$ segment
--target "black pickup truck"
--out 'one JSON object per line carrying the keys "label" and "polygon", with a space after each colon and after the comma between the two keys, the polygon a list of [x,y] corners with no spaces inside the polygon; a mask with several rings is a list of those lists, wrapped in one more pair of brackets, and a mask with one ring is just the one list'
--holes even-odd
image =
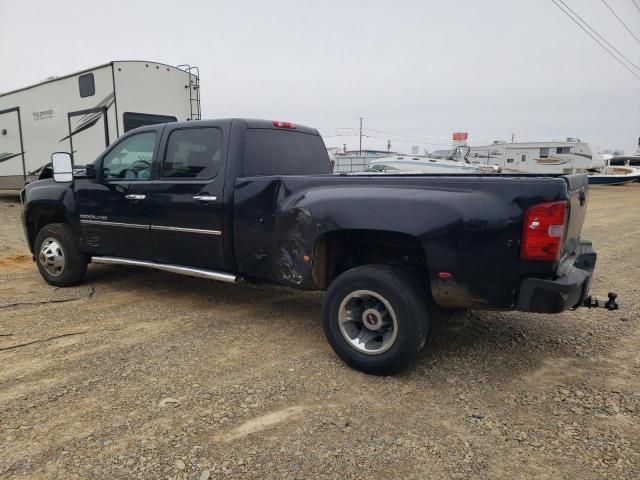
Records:
{"label": "black pickup truck", "polygon": [[426,343],[440,308],[508,309],[553,314],[585,303],[597,255],[590,244],[580,239],[587,203],[587,175],[554,176],[333,174],[323,141],[317,130],[281,121],[226,119],[156,125],[135,129],[117,140],[89,166],[74,169],[69,153],[53,154],[52,168],[23,190],[25,236],[42,277],[53,286],[68,286],[82,282],[89,262],[140,266],[228,282],[270,282],[308,290],[326,290],[323,311],[324,333],[336,353],[350,365],[365,372],[381,374],[396,372],[408,364]]}

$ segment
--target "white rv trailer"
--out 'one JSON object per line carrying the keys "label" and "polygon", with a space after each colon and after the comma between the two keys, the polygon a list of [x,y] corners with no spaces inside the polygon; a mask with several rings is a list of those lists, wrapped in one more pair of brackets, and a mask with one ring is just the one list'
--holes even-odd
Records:
{"label": "white rv trailer", "polygon": [[18,189],[33,178],[42,167],[49,163],[52,152],[61,151],[72,153],[75,166],[92,162],[101,151],[123,133],[140,126],[171,121],[197,120],[201,118],[199,80],[197,68],[186,65],[178,67],[147,61],[114,61],[109,63],[68,75],[49,79],[44,82],[0,95],[0,189]]}
{"label": "white rv trailer", "polygon": [[575,172],[585,172],[589,170],[597,170],[604,167],[604,159],[602,154],[593,146],[578,139],[569,138],[564,142],[559,141],[543,142],[518,142],[510,143],[497,141],[492,144],[483,146],[458,147],[452,159],[459,160],[465,156],[472,164],[493,165],[501,167],[503,173],[560,174]]}

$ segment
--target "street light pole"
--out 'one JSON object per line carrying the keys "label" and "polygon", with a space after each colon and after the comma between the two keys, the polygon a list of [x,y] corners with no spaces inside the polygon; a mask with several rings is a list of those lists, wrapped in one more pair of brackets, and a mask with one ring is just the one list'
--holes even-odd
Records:
{"label": "street light pole", "polygon": [[362,156],[362,133],[363,117],[359,117],[360,124],[359,133],[359,155]]}

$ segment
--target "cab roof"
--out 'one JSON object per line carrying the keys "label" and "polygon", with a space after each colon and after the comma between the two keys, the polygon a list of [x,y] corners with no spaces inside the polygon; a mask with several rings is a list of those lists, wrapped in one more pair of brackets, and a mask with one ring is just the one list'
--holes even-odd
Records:
{"label": "cab roof", "polygon": [[171,124],[173,126],[183,127],[204,126],[220,126],[222,125],[229,126],[234,122],[243,122],[246,128],[255,129],[264,129],[287,130],[300,132],[315,135],[319,135],[318,130],[313,128],[302,125],[284,121],[246,118],[224,118],[222,119],[214,119],[200,120],[173,122],[161,124],[157,124],[140,127],[137,130]]}

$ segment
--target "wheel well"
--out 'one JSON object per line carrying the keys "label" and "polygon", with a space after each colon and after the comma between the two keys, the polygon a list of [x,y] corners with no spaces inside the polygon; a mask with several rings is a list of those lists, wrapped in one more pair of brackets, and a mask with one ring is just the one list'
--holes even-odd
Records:
{"label": "wheel well", "polygon": [[427,281],[427,264],[425,252],[417,238],[404,233],[378,230],[363,230],[356,229],[329,232],[320,237],[316,243],[314,250],[312,273],[314,280],[319,287],[326,288],[339,275],[345,271],[361,265],[374,264],[404,265],[419,273],[421,280]]}
{"label": "wheel well", "polygon": [[48,224],[53,223],[66,223],[67,220],[64,209],[60,207],[42,206],[40,207],[35,207],[28,213],[26,223],[27,234],[30,248],[33,252],[36,237],[39,231]]}

